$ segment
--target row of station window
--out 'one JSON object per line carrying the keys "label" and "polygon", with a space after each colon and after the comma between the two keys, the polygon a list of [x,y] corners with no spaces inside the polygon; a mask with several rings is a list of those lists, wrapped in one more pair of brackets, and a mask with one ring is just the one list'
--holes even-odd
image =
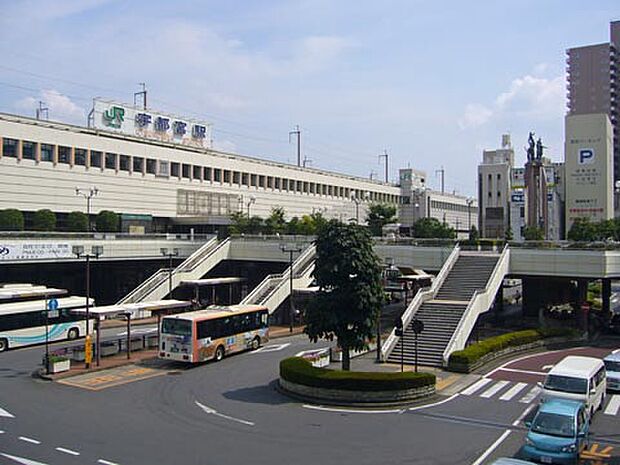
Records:
{"label": "row of station window", "polygon": [[2,138],[2,156],[62,164],[82,166],[144,174],[152,174],[159,177],[174,178],[224,183],[235,185],[262,188],[346,198],[353,196],[358,199],[393,203],[397,203],[399,199],[397,195],[364,191],[342,187],[284,178],[275,177],[222,169],[140,157],[64,146]]}

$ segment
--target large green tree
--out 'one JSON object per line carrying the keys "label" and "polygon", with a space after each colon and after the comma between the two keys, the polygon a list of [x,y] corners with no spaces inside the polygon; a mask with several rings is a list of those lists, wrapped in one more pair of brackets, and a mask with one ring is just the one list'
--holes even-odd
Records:
{"label": "large green tree", "polygon": [[24,229],[24,217],[22,212],[16,209],[6,209],[4,210],[0,210],[0,230],[7,231],[20,231]]}
{"label": "large green tree", "polygon": [[43,209],[35,212],[33,216],[33,229],[36,231],[54,231],[56,227],[56,217],[55,213],[48,209]]}
{"label": "large green tree", "polygon": [[441,222],[435,218],[427,217],[420,219],[415,222],[412,228],[412,236],[418,238],[438,238],[451,239],[456,237],[456,233],[454,229]]}
{"label": "large green tree", "polygon": [[83,232],[88,231],[88,219],[87,215],[79,211],[75,211],[68,214],[66,222],[66,229],[71,232]]}
{"label": "large green tree", "polygon": [[268,234],[284,233],[286,227],[285,210],[281,207],[275,207],[271,209],[270,215],[265,221],[265,232]]}
{"label": "large green tree", "polygon": [[369,206],[366,219],[369,228],[373,236],[382,236],[382,229],[386,224],[395,223],[397,219],[396,214],[397,211],[395,206],[387,203],[374,203]]}
{"label": "large green tree", "polygon": [[372,336],[384,297],[381,281],[381,269],[379,260],[373,250],[372,238],[368,230],[356,224],[344,224],[332,219],[319,231],[316,241],[316,262],[314,274],[319,289],[306,311],[306,327],[304,331],[314,343],[319,339],[331,340],[336,337],[343,354],[342,363],[342,370],[350,370],[350,350],[362,350]]}

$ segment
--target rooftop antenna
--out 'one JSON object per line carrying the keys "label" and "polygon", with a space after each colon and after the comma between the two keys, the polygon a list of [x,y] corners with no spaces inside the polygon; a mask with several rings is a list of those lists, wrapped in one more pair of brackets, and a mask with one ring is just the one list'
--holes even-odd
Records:
{"label": "rooftop antenna", "polygon": [[289,132],[289,144],[291,141],[291,137],[292,135],[296,135],[297,141],[297,166],[301,166],[301,159],[300,146],[301,134],[300,130],[299,125],[297,125],[295,130]]}
{"label": "rooftop antenna", "polygon": [[369,175],[369,179],[371,180],[375,180],[378,174],[376,171],[372,170],[371,170]]}
{"label": "rooftop antenna", "polygon": [[304,157],[302,165],[304,168],[308,166],[306,165],[311,165],[313,162],[313,160],[309,159],[305,154]]}
{"label": "rooftop antenna", "polygon": [[443,166],[441,166],[441,169],[435,171],[435,175],[440,174],[441,178],[441,193],[443,194],[445,191],[444,186],[445,174],[445,170]]}
{"label": "rooftop antenna", "polygon": [[134,107],[136,107],[139,99],[141,100],[143,108],[145,111],[147,108],[147,95],[146,84],[143,82],[137,84],[142,87],[142,91],[134,93]]}
{"label": "rooftop antenna", "polygon": [[388,183],[389,181],[388,157],[389,157],[387,150],[384,149],[384,153],[378,156],[379,157],[379,161],[381,161],[381,158],[385,158],[385,182]]}
{"label": "rooftop antenna", "polygon": [[42,119],[48,120],[49,118],[49,109],[48,107],[44,107],[44,102],[40,101],[37,103],[39,104],[38,108],[36,108],[35,112],[37,121],[38,120],[44,120]]}

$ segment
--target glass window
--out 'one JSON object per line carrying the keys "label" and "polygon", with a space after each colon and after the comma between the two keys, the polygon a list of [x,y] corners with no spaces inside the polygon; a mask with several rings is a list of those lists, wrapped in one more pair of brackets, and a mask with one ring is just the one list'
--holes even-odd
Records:
{"label": "glass window", "polygon": [[212,168],[206,167],[204,167],[204,175],[203,179],[207,181],[211,181],[212,179]]}
{"label": "glass window", "polygon": [[572,416],[568,415],[564,415],[545,412],[540,412],[535,418],[531,428],[532,431],[540,434],[563,437],[574,437],[575,433],[574,428],[574,420]]}
{"label": "glass window", "polygon": [[289,180],[288,190],[294,192],[295,190],[295,181],[293,180]]}
{"label": "glass window", "polygon": [[234,171],[233,174],[233,184],[239,185],[240,184],[240,180],[241,176],[240,172],[236,171]]}
{"label": "glass window", "polygon": [[170,164],[168,161],[160,160],[158,164],[158,169],[157,176],[164,177],[169,177],[170,175]]}
{"label": "glass window", "polygon": [[609,372],[620,372],[620,361],[605,360],[604,362],[606,370]]}
{"label": "glass window", "polygon": [[116,168],[117,154],[111,153],[106,153],[105,156],[105,168],[108,169],[112,169],[116,170]]}
{"label": "glass window", "polygon": [[265,188],[265,177],[264,175],[260,175],[259,178],[259,187]]}
{"label": "glass window", "polygon": [[555,391],[579,394],[583,394],[587,393],[587,380],[585,379],[554,375],[548,375],[544,385],[545,389]]}
{"label": "glass window", "polygon": [[224,170],[223,175],[223,179],[225,183],[230,183],[231,181],[231,171],[227,170]]}
{"label": "glass window", "polygon": [[52,162],[53,160],[53,156],[54,146],[49,144],[41,144],[40,151],[41,149],[40,160],[43,161]]}
{"label": "glass window", "polygon": [[133,171],[138,173],[142,173],[143,172],[144,160],[142,157],[133,157]]}
{"label": "glass window", "polygon": [[214,169],[213,172],[213,180],[216,182],[221,182],[222,169]]}
{"label": "glass window", "polygon": [[249,186],[249,177],[248,173],[242,173],[242,185]]}
{"label": "glass window", "polygon": [[84,149],[76,148],[74,154],[74,164],[76,165],[85,166],[86,164],[86,157],[87,151]]}
{"label": "glass window", "polygon": [[192,332],[192,322],[188,320],[183,320],[174,318],[164,318],[162,326],[162,333],[166,334],[170,334],[182,336],[191,336]]}
{"label": "glass window", "polygon": [[250,177],[250,184],[252,187],[256,187],[257,185],[257,175],[255,174],[251,174]]}
{"label": "glass window", "polygon": [[66,164],[70,164],[71,152],[71,148],[62,146],[58,146],[58,163]]}
{"label": "glass window", "polygon": [[90,166],[93,167],[101,168],[102,166],[102,153],[98,151],[91,151],[90,154]]}
{"label": "glass window", "polygon": [[36,156],[36,148],[37,144],[34,142],[27,141],[23,141],[22,144],[22,158],[25,159],[29,159],[34,160]]}
{"label": "glass window", "polygon": [[273,177],[269,176],[267,178],[267,188],[268,188],[272,189],[273,187],[274,181]]}
{"label": "glass window", "polygon": [[171,164],[171,176],[174,177],[179,177],[180,173],[180,167],[179,163],[173,162]]}
{"label": "glass window", "polygon": [[153,159],[147,159],[146,162],[146,173],[151,174],[156,174],[157,161]]}
{"label": "glass window", "polygon": [[280,189],[280,178],[275,178],[274,181],[274,188],[278,190]]}
{"label": "glass window", "polygon": [[203,170],[201,166],[193,166],[193,179],[197,180],[201,180],[202,178],[202,174]]}
{"label": "glass window", "polygon": [[120,155],[119,160],[119,169],[122,171],[129,171],[130,169],[130,157],[126,155]]}
{"label": "glass window", "polygon": [[4,138],[3,139],[3,156],[17,158],[17,151],[18,141],[14,139]]}
{"label": "glass window", "polygon": [[191,165],[186,164],[182,164],[182,177],[185,178],[189,179],[190,177],[191,169]]}

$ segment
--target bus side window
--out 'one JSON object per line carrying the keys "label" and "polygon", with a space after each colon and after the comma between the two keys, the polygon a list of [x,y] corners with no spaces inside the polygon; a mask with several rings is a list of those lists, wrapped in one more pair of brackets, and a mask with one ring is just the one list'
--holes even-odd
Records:
{"label": "bus side window", "polygon": [[197,339],[204,339],[208,337],[209,337],[208,325],[209,321],[207,320],[203,320],[205,321],[199,321],[196,323],[197,327]]}

